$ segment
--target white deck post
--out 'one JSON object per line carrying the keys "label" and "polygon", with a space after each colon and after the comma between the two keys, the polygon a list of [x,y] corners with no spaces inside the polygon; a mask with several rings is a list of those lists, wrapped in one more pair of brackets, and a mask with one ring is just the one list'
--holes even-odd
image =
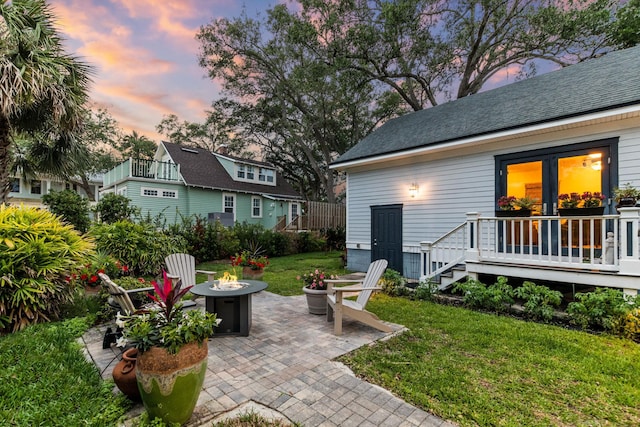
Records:
{"label": "white deck post", "polygon": [[479,258],[479,250],[478,246],[479,242],[479,221],[480,213],[476,212],[469,212],[466,214],[467,218],[467,231],[468,235],[467,242],[466,255],[465,253],[466,260],[473,261],[477,261]]}
{"label": "white deck post", "polygon": [[421,253],[420,260],[420,279],[429,276],[431,272],[431,258],[432,242],[428,241],[423,241],[425,242],[420,242],[420,249]]}
{"label": "white deck post", "polygon": [[638,236],[640,215],[640,208],[636,207],[619,208],[620,214],[620,267],[619,274],[640,275],[640,265],[639,242]]}

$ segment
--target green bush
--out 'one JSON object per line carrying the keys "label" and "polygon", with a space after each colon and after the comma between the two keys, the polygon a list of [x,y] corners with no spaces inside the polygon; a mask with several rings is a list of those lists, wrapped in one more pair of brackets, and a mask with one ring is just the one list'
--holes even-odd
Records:
{"label": "green bush", "polygon": [[186,252],[186,242],[182,237],[163,233],[156,230],[148,224],[137,224],[124,220],[108,224],[104,223],[96,224],[90,229],[89,234],[94,236],[96,244],[98,250],[108,253],[123,264],[128,266],[130,273],[134,275],[149,275],[158,276],[164,267],[164,258],[171,253]]}
{"label": "green bush", "polygon": [[387,268],[380,279],[379,284],[382,288],[382,292],[383,292],[391,296],[399,296],[408,294],[405,287],[406,280],[398,271],[391,269]]}
{"label": "green bush", "polygon": [[297,253],[302,253],[315,252],[322,251],[326,244],[323,238],[313,233],[309,232],[300,232],[295,235],[294,244],[295,249]]}
{"label": "green bush", "polygon": [[346,247],[346,229],[343,227],[337,227],[335,228],[330,228],[322,229],[320,232],[326,242],[327,250],[344,250]]}
{"label": "green bush", "polygon": [[601,328],[607,331],[611,331],[616,323],[630,311],[634,306],[635,302],[626,298],[620,290],[608,288],[599,288],[592,292],[575,294],[576,301],[569,303],[567,310],[571,322],[586,330],[589,327]]}
{"label": "green bush", "polygon": [[496,283],[487,287],[486,285],[477,280],[470,278],[465,282],[455,284],[452,291],[463,293],[463,303],[470,307],[483,309],[500,312],[508,311],[513,303],[513,290],[511,286],[507,284],[507,277],[499,276]]}
{"label": "green bush", "polygon": [[0,328],[6,331],[20,330],[31,324],[58,318],[61,306],[73,300],[74,286],[69,280],[70,271],[80,267],[93,253],[93,244],[88,238],[84,238],[70,225],[62,223],[59,218],[52,213],[42,209],[1,205],[0,210],[0,278]]}
{"label": "green bush", "polygon": [[108,193],[97,203],[94,209],[99,216],[100,220],[104,223],[110,224],[118,221],[131,219],[132,216],[139,214],[139,208],[133,207],[129,205],[130,201],[127,197],[113,193]]}
{"label": "green bush", "polygon": [[75,192],[70,190],[64,190],[59,192],[52,190],[49,193],[42,196],[42,202],[48,207],[51,212],[62,217],[67,222],[73,225],[80,233],[85,233],[88,229],[91,223],[89,216],[90,209],[88,199],[79,195]]}
{"label": "green bush", "polygon": [[414,298],[418,300],[433,301],[435,296],[438,292],[438,284],[430,280],[425,281],[420,281],[414,292]]}
{"label": "green bush", "polygon": [[554,308],[560,305],[563,296],[560,292],[552,290],[545,286],[538,285],[529,281],[525,281],[521,287],[514,289],[515,296],[524,300],[523,308],[526,315],[536,320],[548,322],[553,318]]}
{"label": "green bush", "polygon": [[264,251],[265,255],[272,257],[277,257],[289,255],[294,252],[293,246],[293,238],[295,234],[287,232],[278,232],[270,230],[265,230],[259,240],[259,245]]}
{"label": "green bush", "polygon": [[203,262],[227,258],[239,250],[240,244],[234,233],[233,229],[228,228],[224,226],[218,221],[212,223],[202,216],[195,215],[187,217],[180,216],[181,220],[180,222],[169,227],[168,232],[173,235],[179,236],[185,240],[186,244],[186,251],[195,257],[198,263]]}

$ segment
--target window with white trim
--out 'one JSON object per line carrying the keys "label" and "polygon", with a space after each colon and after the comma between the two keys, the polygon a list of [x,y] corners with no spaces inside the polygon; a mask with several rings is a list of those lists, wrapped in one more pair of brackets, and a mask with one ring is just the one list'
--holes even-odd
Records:
{"label": "window with white trim", "polygon": [[20,179],[18,178],[12,180],[10,188],[10,192],[19,193],[20,191]]}
{"label": "window with white trim", "polygon": [[273,183],[274,181],[274,171],[270,169],[263,168],[259,168],[259,181]]}
{"label": "window with white trim", "polygon": [[127,196],[127,187],[122,187],[117,189],[116,194],[124,196]]}
{"label": "window with white trim", "polygon": [[247,172],[246,176],[247,180],[254,180],[255,175],[254,174],[254,167],[252,166],[246,166]]}
{"label": "window with white trim", "polygon": [[[141,190],[141,195],[143,196],[150,197],[167,198],[171,198],[178,199],[178,194],[176,190],[170,190],[158,188],[142,187]],[[125,189],[125,195],[126,193],[126,187]]]}
{"label": "window with white trim", "polygon": [[231,213],[235,214],[235,195],[231,194],[224,194],[223,197],[223,211],[226,213]]}
{"label": "window with white trim", "polygon": [[241,179],[244,179],[245,177],[245,165],[243,164],[238,164],[237,177]]}
{"label": "window with white trim", "polygon": [[31,194],[42,194],[42,181],[38,180],[32,180],[31,183],[31,191],[30,189]]}
{"label": "window with white trim", "polygon": [[262,201],[261,197],[256,196],[252,196],[252,217],[255,218],[261,218],[262,216]]}

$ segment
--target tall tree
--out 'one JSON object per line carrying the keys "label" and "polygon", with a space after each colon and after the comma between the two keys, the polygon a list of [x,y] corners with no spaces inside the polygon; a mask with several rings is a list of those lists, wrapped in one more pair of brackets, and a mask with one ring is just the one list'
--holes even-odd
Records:
{"label": "tall tree", "polygon": [[228,100],[240,122],[238,132],[242,138],[262,147],[266,158],[284,171],[291,170],[289,178],[297,182],[300,190],[304,183],[318,183],[317,187],[306,194],[310,197],[335,201],[334,185],[335,175],[328,168],[328,164],[367,134],[384,115],[379,112],[374,101],[377,94],[374,87],[358,79],[351,70],[338,71],[327,60],[328,54],[310,21],[300,20],[289,14],[285,6],[279,5],[267,12],[267,19],[260,21],[243,16],[234,20],[219,19],[202,28],[198,35],[202,49],[200,64],[208,70],[210,77],[222,80],[225,91],[234,101]]}
{"label": "tall tree", "polygon": [[117,147],[123,157],[131,157],[136,158],[151,159],[154,157],[157,147],[155,142],[147,137],[139,134],[135,130],[128,134],[123,136],[117,145]]}
{"label": "tall tree", "polygon": [[226,100],[217,100],[212,103],[212,109],[206,111],[207,116],[206,120],[202,123],[182,121],[174,114],[167,115],[163,117],[161,122],[156,126],[156,130],[167,137],[170,142],[191,146],[213,152],[217,151],[220,147],[225,146],[233,151],[240,152],[246,147],[240,140],[233,138],[234,129],[237,124],[229,110]]}
{"label": "tall tree", "polygon": [[331,2],[320,0],[301,0],[303,11],[301,16],[312,19],[317,30],[331,35],[324,41],[333,52],[332,63],[351,68],[361,73],[363,78],[378,81],[397,92],[411,109],[418,110],[455,98],[461,98],[478,92],[499,72],[508,72],[517,77],[527,77],[535,73],[537,64],[547,62],[565,66],[604,53],[610,49],[605,36],[605,28],[612,18],[610,11],[618,1],[611,0],[460,0],[455,2],[446,0],[354,0]]}
{"label": "tall tree", "polygon": [[80,145],[74,134],[80,126],[84,113],[91,71],[90,67],[65,52],[61,40],[53,23],[54,17],[44,0],[0,0],[0,68],[0,202],[5,202],[9,191],[9,176],[13,138],[19,132],[35,135],[39,134],[38,142],[54,149],[50,152],[63,157],[79,151]]}

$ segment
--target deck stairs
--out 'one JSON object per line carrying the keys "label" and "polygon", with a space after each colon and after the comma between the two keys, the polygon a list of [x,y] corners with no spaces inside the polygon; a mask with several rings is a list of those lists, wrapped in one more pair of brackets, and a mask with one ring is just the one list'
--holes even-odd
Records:
{"label": "deck stairs", "polygon": [[466,280],[469,275],[466,269],[465,264],[461,263],[453,266],[447,270],[433,277],[432,281],[438,284],[437,291],[442,291],[447,290],[455,283]]}

